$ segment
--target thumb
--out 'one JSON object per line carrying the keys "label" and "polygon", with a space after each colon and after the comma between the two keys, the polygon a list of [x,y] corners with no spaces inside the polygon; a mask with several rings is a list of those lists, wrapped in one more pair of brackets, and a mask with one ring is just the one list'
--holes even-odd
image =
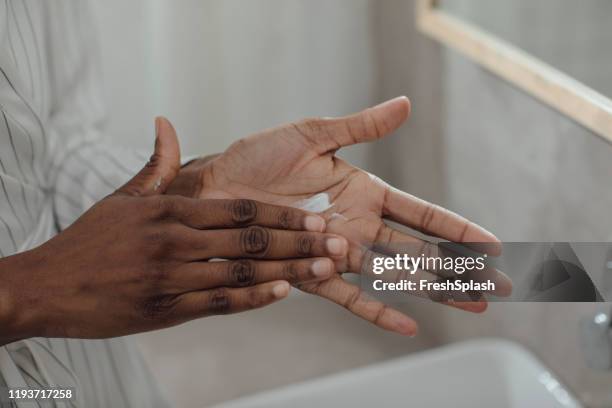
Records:
{"label": "thumb", "polygon": [[162,117],[157,117],[155,121],[156,135],[154,152],[144,168],[134,177],[123,186],[117,190],[117,193],[135,196],[146,196],[159,194],[163,194],[167,188],[177,175],[180,169],[180,152],[179,145],[175,129],[167,119]]}
{"label": "thumb", "polygon": [[335,151],[342,147],[360,143],[370,142],[388,135],[400,127],[410,116],[411,104],[407,97],[401,96],[355,114],[338,118],[307,120],[301,124],[300,133],[310,141],[319,154]]}

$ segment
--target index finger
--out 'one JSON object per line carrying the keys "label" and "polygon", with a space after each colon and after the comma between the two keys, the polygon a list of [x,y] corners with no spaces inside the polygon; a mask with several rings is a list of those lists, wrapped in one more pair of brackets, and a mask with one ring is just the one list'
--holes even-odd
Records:
{"label": "index finger", "polygon": [[172,197],[173,201],[169,205],[172,216],[191,228],[198,229],[240,228],[255,225],[271,228],[287,230],[303,230],[315,232],[323,232],[326,227],[325,220],[320,216],[296,208],[279,206],[246,199],[210,199],[206,200],[178,197]]}
{"label": "index finger", "polygon": [[325,298],[345,308],[357,316],[383,329],[408,336],[416,336],[418,329],[418,325],[413,319],[398,310],[394,309],[375,299],[368,296],[357,286],[347,282],[339,276],[321,282],[307,283],[296,285],[300,290]]}
{"label": "index finger", "polygon": [[[386,193],[383,208],[383,214],[389,219],[434,237],[445,239],[449,241],[463,243],[474,249],[498,257],[501,253],[501,243],[498,238],[484,228],[449,210],[416,197],[385,184]],[[484,244],[479,246],[478,242]]]}

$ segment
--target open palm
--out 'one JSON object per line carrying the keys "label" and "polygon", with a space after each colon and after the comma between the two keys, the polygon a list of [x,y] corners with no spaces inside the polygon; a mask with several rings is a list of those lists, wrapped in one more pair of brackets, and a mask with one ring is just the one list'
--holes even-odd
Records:
{"label": "open palm", "polygon": [[[264,131],[238,141],[221,154],[201,167],[201,183],[196,194],[199,198],[245,198],[282,205],[293,205],[316,194],[326,193],[331,205],[323,214],[327,219],[327,231],[345,236],[349,243],[348,257],[337,264],[339,272],[361,273],[366,270],[375,248],[387,248],[397,245],[422,245],[423,251],[430,244],[389,226],[384,220],[390,220],[432,236],[455,242],[479,242],[498,243],[497,239],[484,229],[451,212],[393,188],[381,180],[335,156],[336,151],[344,146],[376,140],[394,131],[409,117],[410,104],[407,98],[400,97],[351,116],[331,119],[309,119]],[[367,296],[357,287],[338,275],[330,280],[300,286],[301,290],[327,298],[345,307],[357,315],[385,329],[412,335],[417,331],[416,323],[405,315]],[[472,311],[482,311],[487,305],[483,302],[465,302],[454,305]]]}

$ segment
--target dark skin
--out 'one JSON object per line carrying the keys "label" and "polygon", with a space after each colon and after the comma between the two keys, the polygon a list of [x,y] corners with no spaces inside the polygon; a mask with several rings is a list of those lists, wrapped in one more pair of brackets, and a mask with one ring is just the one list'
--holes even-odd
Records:
{"label": "dark skin", "polygon": [[[342,119],[308,119],[261,132],[236,142],[223,154],[196,160],[180,170],[178,142],[172,126],[166,120],[160,120],[156,152],[148,166],[128,184],[92,208],[72,226],[39,248],[0,260],[4,286],[0,287],[0,345],[34,336],[103,338],[162,328],[212,314],[236,312],[263,306],[286,296],[290,283],[307,292],[329,299],[379,327],[405,335],[416,335],[417,323],[403,313],[363,294],[358,286],[345,281],[340,273],[368,271],[372,257],[379,255],[370,249],[374,246],[391,252],[395,245],[417,245],[415,255],[436,253],[437,247],[427,241],[389,226],[385,220],[395,221],[430,236],[460,243],[486,243],[485,252],[499,254],[499,241],[488,231],[456,214],[398,190],[334,155],[343,146],[376,140],[396,130],[409,116],[410,104],[407,98],[399,98]],[[289,208],[297,201],[319,193],[326,193],[335,205],[319,217]],[[485,297],[461,302],[433,299],[474,313],[486,310]],[[493,271],[475,279],[495,279],[497,286],[496,295],[509,295],[512,284],[503,274]],[[436,271],[418,271],[417,278],[436,280]],[[405,277],[400,272],[384,275],[387,280],[399,280]],[[222,263],[205,261],[218,257],[242,260]]]}
{"label": "dark skin", "polygon": [[[123,187],[98,203],[67,229],[43,245],[30,251],[1,259],[2,285],[0,292],[0,345],[32,337],[107,338],[173,326],[192,319],[214,315],[240,312],[268,305],[287,296],[291,285],[328,279],[335,273],[334,260],[346,256],[348,245],[343,237],[322,232],[326,227],[322,217],[296,209],[242,199],[214,199],[204,200],[163,194],[179,172],[180,155],[175,131],[165,119],[158,119],[155,153],[145,168]],[[212,258],[222,258],[228,261],[209,262]]]}
{"label": "dark skin", "polygon": [[[345,237],[349,242],[348,256],[336,265],[338,272],[360,273],[371,269],[369,263],[372,258],[379,255],[367,249],[376,246],[392,254],[395,247],[413,247],[417,253],[435,253],[439,248],[415,235],[394,228],[385,221],[392,221],[421,232],[433,238],[469,244],[482,243],[480,250],[491,255],[498,255],[501,247],[498,239],[492,234],[476,224],[452,212],[392,187],[383,181],[337,157],[335,152],[346,146],[375,141],[390,134],[401,126],[410,116],[410,101],[405,97],[400,97],[355,114],[339,118],[311,118],[265,130],[239,140],[219,155],[195,161],[185,168],[177,181],[169,188],[173,193],[198,198],[247,198],[280,205],[291,205],[299,200],[323,193],[327,194],[334,206],[322,214],[327,220],[327,230]],[[363,294],[358,285],[345,281],[339,273],[331,279],[299,285],[300,290],[323,297],[346,308],[356,315],[384,329],[406,335],[414,335],[417,331],[417,323],[407,315]],[[495,295],[504,296],[511,294],[512,282],[503,274],[493,271],[477,278],[481,280],[492,279],[497,283]],[[486,310],[487,301],[483,298],[476,301],[440,301],[451,306],[477,313]],[[422,271],[422,278],[435,280],[434,271]],[[404,278],[398,273],[383,276],[391,281]]]}

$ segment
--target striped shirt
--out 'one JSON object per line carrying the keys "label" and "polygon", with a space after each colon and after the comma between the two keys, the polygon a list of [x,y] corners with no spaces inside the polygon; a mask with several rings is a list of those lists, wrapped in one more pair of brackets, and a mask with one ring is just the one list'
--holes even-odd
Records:
{"label": "striped shirt", "polygon": [[[85,0],[0,0],[0,258],[30,249],[48,240],[79,217],[87,208],[126,181],[141,167],[148,157],[131,151],[107,146],[103,142],[105,111],[100,95],[99,65],[89,6]],[[68,402],[56,402],[54,406],[104,407],[154,407],[167,405],[139,353],[127,339],[100,340],[46,339],[27,339],[0,348],[0,387],[75,387],[78,399]],[[38,406],[29,402],[9,405],[15,407]]]}

